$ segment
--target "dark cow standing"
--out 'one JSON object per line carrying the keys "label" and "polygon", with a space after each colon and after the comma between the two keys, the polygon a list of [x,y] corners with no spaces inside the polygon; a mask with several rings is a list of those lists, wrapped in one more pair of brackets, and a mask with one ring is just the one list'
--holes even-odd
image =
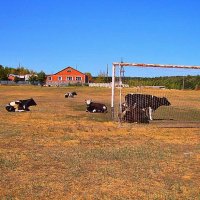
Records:
{"label": "dark cow standing", "polygon": [[5,107],[8,112],[17,112],[30,111],[29,107],[31,106],[35,106],[37,105],[35,101],[31,98],[32,99],[21,100],[13,101],[6,105],[6,107]]}
{"label": "dark cow standing", "polygon": [[104,104],[100,103],[96,103],[91,100],[85,100],[86,106],[86,112],[101,113],[107,112],[107,106]]}
{"label": "dark cow standing", "polygon": [[65,94],[65,98],[72,97],[72,98],[76,95],[78,94],[75,92],[69,92]]}
{"label": "dark cow standing", "polygon": [[151,95],[143,94],[129,94],[125,96],[125,100],[129,107],[133,106],[144,110],[148,116],[149,119],[152,120],[152,112],[159,108],[161,106],[167,106],[171,105],[171,104],[166,97],[162,97],[162,98]]}
{"label": "dark cow standing", "polygon": [[122,113],[119,114],[119,120],[122,121],[128,122],[131,123],[135,123],[133,122],[140,123],[149,123],[149,120],[147,115],[145,111],[145,110],[142,109],[138,107],[134,106],[128,106],[128,105],[125,101],[122,105]]}

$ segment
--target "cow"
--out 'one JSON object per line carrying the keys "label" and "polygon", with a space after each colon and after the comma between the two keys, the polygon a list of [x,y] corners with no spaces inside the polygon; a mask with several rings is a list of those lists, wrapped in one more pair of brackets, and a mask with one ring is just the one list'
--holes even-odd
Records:
{"label": "cow", "polygon": [[99,113],[106,113],[107,111],[107,106],[105,104],[93,102],[92,100],[85,100],[86,106],[86,112]]}
{"label": "cow", "polygon": [[147,115],[144,109],[142,109],[138,107],[135,106],[137,105],[130,106],[125,102],[123,103],[122,104],[122,112],[118,114],[118,115],[120,122],[123,121],[130,123],[149,123],[149,120]]}
{"label": "cow", "polygon": [[149,120],[153,120],[152,116],[152,112],[159,108],[161,106],[170,106],[171,104],[166,97],[157,97],[152,95],[144,94],[136,94],[130,93],[132,94],[127,94],[125,97],[125,102],[127,103],[128,107],[133,106],[137,107],[138,108],[143,109],[146,113],[149,119]]}
{"label": "cow", "polygon": [[64,94],[65,98],[71,97],[72,98],[76,95],[78,94],[75,92],[67,92],[66,94],[65,92],[65,96]]}
{"label": "cow", "polygon": [[6,105],[6,107],[5,107],[8,112],[19,112],[30,111],[29,107],[31,106],[35,106],[37,105],[35,101],[34,102],[33,98],[30,99],[22,100],[13,101]]}

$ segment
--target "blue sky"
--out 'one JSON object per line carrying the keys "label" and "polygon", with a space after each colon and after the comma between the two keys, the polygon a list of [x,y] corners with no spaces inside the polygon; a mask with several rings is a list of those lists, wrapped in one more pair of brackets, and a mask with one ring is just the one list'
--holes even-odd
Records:
{"label": "blue sky", "polygon": [[[109,75],[111,71],[112,62],[118,62],[122,60],[128,62],[170,64],[191,65],[200,65],[200,0],[90,0],[50,0],[46,1],[38,0],[0,0],[1,9],[0,16],[0,62],[3,66],[16,67],[20,64],[25,67],[40,72],[42,69],[46,74],[55,73],[61,70],[67,66],[72,66],[83,72],[91,72],[94,76],[105,70],[108,64],[109,68]],[[125,75],[140,76],[153,76],[176,75],[200,74],[200,70],[145,69],[134,68],[126,70]]]}

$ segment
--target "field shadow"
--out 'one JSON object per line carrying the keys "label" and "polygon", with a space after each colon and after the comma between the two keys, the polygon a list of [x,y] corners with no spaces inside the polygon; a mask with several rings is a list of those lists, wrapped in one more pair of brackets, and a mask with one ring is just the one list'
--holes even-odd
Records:
{"label": "field shadow", "polygon": [[167,121],[165,120],[169,121],[173,121],[175,119],[169,118],[170,119],[164,118],[156,118],[152,120],[157,121]]}

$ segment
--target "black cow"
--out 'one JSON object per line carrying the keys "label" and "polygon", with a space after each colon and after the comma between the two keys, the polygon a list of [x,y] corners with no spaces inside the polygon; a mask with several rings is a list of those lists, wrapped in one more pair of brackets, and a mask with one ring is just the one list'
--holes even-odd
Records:
{"label": "black cow", "polygon": [[150,120],[154,120],[152,118],[152,112],[154,111],[161,106],[167,106],[171,105],[171,104],[166,97],[162,97],[162,98],[151,95],[145,94],[128,94],[125,96],[125,100],[128,105],[128,107],[134,106],[141,109],[145,110],[145,111],[147,115]]}
{"label": "black cow", "polygon": [[122,105],[122,112],[121,114],[120,112],[118,116],[120,121],[126,121],[124,122],[135,123],[133,122],[140,123],[149,123],[149,120],[147,115],[145,111],[145,110],[135,106],[136,105],[132,106],[128,106],[128,105],[125,101]]}
{"label": "black cow", "polygon": [[5,107],[8,112],[17,112],[30,111],[29,107],[31,106],[35,106],[37,105],[35,101],[31,98],[32,99],[21,100],[13,101],[6,105],[6,107]]}
{"label": "black cow", "polygon": [[107,112],[107,106],[104,104],[100,103],[96,103],[91,100],[85,100],[86,106],[86,112],[101,113]]}
{"label": "black cow", "polygon": [[76,95],[78,94],[75,92],[67,92],[69,93],[65,93],[65,98],[71,97],[72,98]]}

